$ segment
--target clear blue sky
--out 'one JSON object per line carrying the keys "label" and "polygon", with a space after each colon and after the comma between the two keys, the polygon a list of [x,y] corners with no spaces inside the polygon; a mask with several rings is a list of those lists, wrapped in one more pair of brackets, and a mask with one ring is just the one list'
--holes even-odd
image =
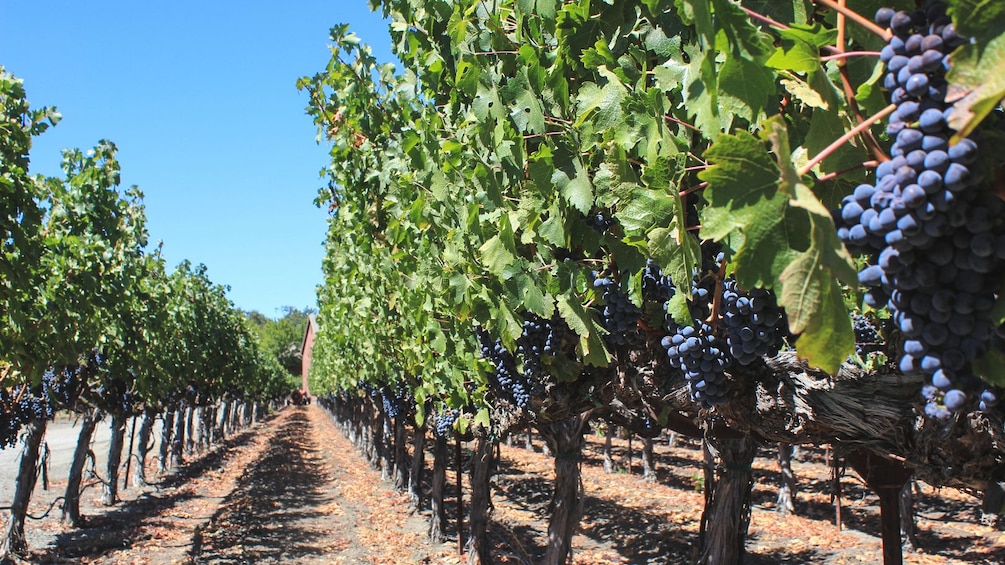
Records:
{"label": "clear blue sky", "polygon": [[211,281],[232,287],[228,295],[237,307],[277,318],[283,306],[316,308],[316,286],[320,284],[328,212],[312,204],[323,181],[318,174],[328,161],[326,148],[315,141],[316,130],[305,112],[307,97],[295,88],[296,78],[321,72],[329,60],[329,28],[347,22],[382,62],[392,60],[387,24],[369,10],[366,0],[291,2],[124,1],[76,2],[46,0],[0,0],[0,65],[24,81],[31,106],[55,105],[64,117],[60,124],[36,139],[32,152],[31,172],[59,176],[60,150],[66,147],[92,148],[102,138],[118,145],[123,187],[137,185],[144,191],[151,245],[162,240],[169,268],[186,259],[207,265]]}

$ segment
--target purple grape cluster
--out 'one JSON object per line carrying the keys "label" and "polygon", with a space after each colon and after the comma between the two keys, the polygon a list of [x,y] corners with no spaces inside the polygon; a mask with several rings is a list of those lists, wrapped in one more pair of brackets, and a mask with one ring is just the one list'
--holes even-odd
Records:
{"label": "purple grape cluster", "polygon": [[855,334],[856,348],[856,353],[863,358],[870,353],[882,350],[885,346],[885,342],[880,334],[879,330],[870,318],[864,315],[857,313],[853,315],[853,329]]}
{"label": "purple grape cluster", "polygon": [[516,360],[513,354],[508,351],[500,339],[493,341],[486,330],[479,328],[477,332],[482,357],[492,363],[493,367],[488,376],[490,384],[495,391],[521,408],[525,408],[529,405],[530,395],[530,386],[525,376],[518,371]]}
{"label": "purple grape cluster", "polygon": [[655,260],[649,258],[642,274],[642,292],[644,300],[661,304],[665,304],[668,300],[674,296],[675,290],[672,282],[669,276],[662,272],[660,267]]}
{"label": "purple grape cluster", "polygon": [[81,379],[82,366],[71,366],[58,369],[50,367],[42,376],[43,394],[49,401],[58,406],[68,408],[72,406],[82,391],[86,379]]}
{"label": "purple grape cluster", "polygon": [[455,409],[451,409],[449,410],[441,411],[436,416],[434,423],[434,432],[437,437],[444,438],[448,438],[453,432],[454,424],[459,415],[459,411]]}
{"label": "purple grape cluster", "polygon": [[0,449],[14,446],[17,441],[18,434],[23,426],[33,421],[51,419],[54,414],[52,406],[44,395],[41,386],[36,386],[21,390],[18,386],[16,391],[0,390]]}
{"label": "purple grape cluster", "polygon": [[748,292],[741,290],[733,277],[728,277],[722,283],[722,318],[726,331],[726,338],[730,354],[737,363],[746,366],[763,357],[776,355],[784,344],[788,331],[787,320],[773,293],[765,289],[755,288]]}
{"label": "purple grape cluster", "polygon": [[978,146],[971,138],[949,145],[952,133],[946,121],[953,108],[946,100],[948,53],[963,43],[940,2],[932,2],[923,10],[910,13],[884,8],[877,12],[876,21],[894,33],[880,55],[887,68],[884,83],[897,107],[890,116],[886,131],[895,138],[890,160],[877,167],[875,184],[861,184],[841,204],[838,235],[849,248],[868,257],[868,264],[859,274],[859,282],[868,289],[864,301],[873,307],[887,306],[905,342],[898,366],[906,373],[922,372],[932,385],[925,387],[926,413],[941,418],[975,403],[983,384],[971,371],[971,363],[987,353],[995,328],[990,315],[998,290],[1005,254],[1005,203],[979,186],[983,177],[977,164]]}
{"label": "purple grape cluster", "polygon": [[641,336],[638,324],[642,311],[632,303],[627,294],[622,291],[618,283],[611,278],[603,277],[594,280],[594,287],[602,291],[602,297],[604,304],[602,312],[602,324],[609,333],[603,337],[607,343],[617,345],[627,345],[638,342]]}
{"label": "purple grape cluster", "polygon": [[693,400],[708,409],[727,400],[728,384],[725,372],[731,361],[726,347],[710,325],[702,322],[692,326],[679,326],[669,335],[663,338],[661,344],[667,350],[671,366],[682,371],[688,383],[689,392]]}
{"label": "purple grape cluster", "polygon": [[523,363],[524,375],[529,382],[538,381],[543,373],[545,356],[555,356],[562,348],[562,343],[568,332],[568,325],[557,315],[551,319],[546,319],[531,313],[525,313],[521,336],[517,340],[517,356]]}

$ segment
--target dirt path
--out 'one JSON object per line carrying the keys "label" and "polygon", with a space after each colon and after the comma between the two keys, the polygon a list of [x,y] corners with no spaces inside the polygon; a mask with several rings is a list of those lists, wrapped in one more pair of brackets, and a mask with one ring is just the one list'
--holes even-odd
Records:
{"label": "dirt path", "polygon": [[408,516],[403,504],[392,504],[393,516],[371,499],[401,498],[373,477],[373,471],[341,436],[318,406],[285,408],[270,420],[229,438],[223,444],[162,481],[157,488],[109,509],[95,506],[96,500],[85,500],[84,514],[92,516],[85,527],[78,529],[64,527],[53,518],[27,525],[57,530],[49,547],[37,548],[29,562],[38,563],[161,564],[283,563],[324,564],[383,563],[387,539],[423,542],[425,523],[420,517]]}

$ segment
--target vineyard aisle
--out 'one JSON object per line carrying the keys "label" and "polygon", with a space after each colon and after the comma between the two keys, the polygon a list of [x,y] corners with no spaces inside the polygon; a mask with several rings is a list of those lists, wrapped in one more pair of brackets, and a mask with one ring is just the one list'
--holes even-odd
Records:
{"label": "vineyard aisle", "polygon": [[[414,563],[429,555],[423,518],[408,515],[405,500],[391,490],[340,434],[318,406],[287,407],[263,425],[257,425],[230,438],[221,449],[194,461],[182,472],[145,497],[125,501],[107,510],[90,508],[88,526],[78,530],[61,527],[48,518],[40,526],[60,529],[53,547],[37,548],[32,562],[125,564],[150,563]],[[426,547],[422,555],[410,555],[408,548]],[[395,549],[394,555],[386,555],[389,541]]]}

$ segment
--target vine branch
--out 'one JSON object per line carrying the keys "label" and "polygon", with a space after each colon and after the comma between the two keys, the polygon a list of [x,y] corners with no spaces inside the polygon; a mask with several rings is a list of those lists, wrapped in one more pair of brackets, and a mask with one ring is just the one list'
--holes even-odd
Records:
{"label": "vine branch", "polygon": [[846,143],[855,136],[872,126],[873,123],[885,117],[890,114],[897,108],[897,104],[890,104],[882,110],[869,118],[833,142],[826,148],[815,156],[798,171],[799,175],[803,176],[809,173],[811,169],[842,145]]}

